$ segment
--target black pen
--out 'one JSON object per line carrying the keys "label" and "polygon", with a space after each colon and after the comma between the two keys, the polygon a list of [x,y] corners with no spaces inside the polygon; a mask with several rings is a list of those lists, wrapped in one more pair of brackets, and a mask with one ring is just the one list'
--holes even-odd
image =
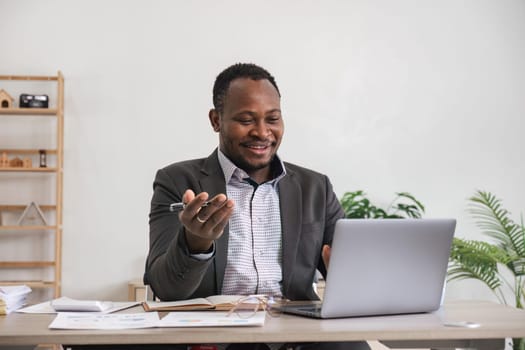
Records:
{"label": "black pen", "polygon": [[[175,202],[177,203],[173,203],[169,204],[169,211],[172,212],[173,212],[186,209],[187,204],[182,202]],[[211,201],[206,201],[201,205],[201,209],[202,208],[206,207],[211,204]]]}

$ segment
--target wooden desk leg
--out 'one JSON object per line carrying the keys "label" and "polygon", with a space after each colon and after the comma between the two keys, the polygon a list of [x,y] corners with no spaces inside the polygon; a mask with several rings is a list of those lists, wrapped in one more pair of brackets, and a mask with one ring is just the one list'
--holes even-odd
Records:
{"label": "wooden desk leg", "polygon": [[488,350],[505,350],[505,339],[475,339],[473,340],[432,340],[410,341],[379,341],[384,345],[392,349],[400,348],[405,349],[420,349],[425,348],[433,350],[453,350],[459,348],[465,349]]}

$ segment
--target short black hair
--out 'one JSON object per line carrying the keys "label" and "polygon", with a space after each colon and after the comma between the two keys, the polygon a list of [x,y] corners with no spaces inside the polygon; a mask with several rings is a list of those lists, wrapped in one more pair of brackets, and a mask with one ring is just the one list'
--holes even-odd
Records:
{"label": "short black hair", "polygon": [[218,75],[213,86],[213,100],[214,108],[219,112],[223,111],[225,97],[228,89],[232,81],[239,78],[249,78],[253,80],[261,80],[266,79],[275,87],[280,97],[279,89],[273,76],[268,71],[261,67],[251,63],[237,63],[227,68]]}

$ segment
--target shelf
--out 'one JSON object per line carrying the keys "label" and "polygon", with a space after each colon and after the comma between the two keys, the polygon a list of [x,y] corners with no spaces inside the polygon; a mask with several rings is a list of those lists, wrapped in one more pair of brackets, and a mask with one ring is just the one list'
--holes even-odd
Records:
{"label": "shelf", "polygon": [[[20,211],[24,210],[27,206],[29,204],[24,205],[12,204],[13,205],[7,204],[0,204],[0,211]],[[42,210],[55,210],[57,206],[53,205],[40,205],[39,203],[39,208]]]}
{"label": "shelf", "polygon": [[21,285],[26,285],[31,288],[34,289],[47,288],[51,288],[55,287],[56,283],[56,282],[50,281],[46,281],[24,280],[18,280],[16,281],[0,281],[0,286]]}
{"label": "shelf", "polygon": [[32,115],[33,116],[56,116],[58,110],[55,108],[0,108],[0,115],[19,115],[28,116]]}
{"label": "shelf", "polygon": [[50,267],[55,266],[55,262],[53,261],[1,261],[0,264],[0,268],[29,268]]}
{"label": "shelf", "polygon": [[8,226],[0,226],[0,231],[26,231],[47,230],[55,230],[59,227],[57,226],[42,226],[44,225],[38,226],[27,226],[15,225],[12,225]]}
{"label": "shelf", "polygon": [[[24,154],[28,155],[35,154],[39,154],[42,149],[0,149],[0,153],[17,154]],[[43,149],[46,153],[48,155],[57,153],[57,149]]]}
{"label": "shelf", "polygon": [[36,168],[31,168],[13,167],[9,167],[3,168],[4,167],[0,168],[0,172],[36,172],[34,173],[43,172],[48,173],[57,172],[58,169],[56,167]]}
{"label": "shelf", "polygon": [[57,81],[59,77],[55,76],[33,76],[13,75],[0,75],[0,80],[13,80],[32,81],[30,80],[39,81]]}

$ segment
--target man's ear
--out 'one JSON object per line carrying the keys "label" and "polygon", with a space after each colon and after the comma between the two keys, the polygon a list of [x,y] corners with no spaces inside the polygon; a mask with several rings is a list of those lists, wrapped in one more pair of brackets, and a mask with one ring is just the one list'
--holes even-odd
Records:
{"label": "man's ear", "polygon": [[215,109],[211,109],[209,112],[209,116],[210,124],[212,125],[213,129],[215,132],[219,132],[220,130],[220,117],[218,111]]}

